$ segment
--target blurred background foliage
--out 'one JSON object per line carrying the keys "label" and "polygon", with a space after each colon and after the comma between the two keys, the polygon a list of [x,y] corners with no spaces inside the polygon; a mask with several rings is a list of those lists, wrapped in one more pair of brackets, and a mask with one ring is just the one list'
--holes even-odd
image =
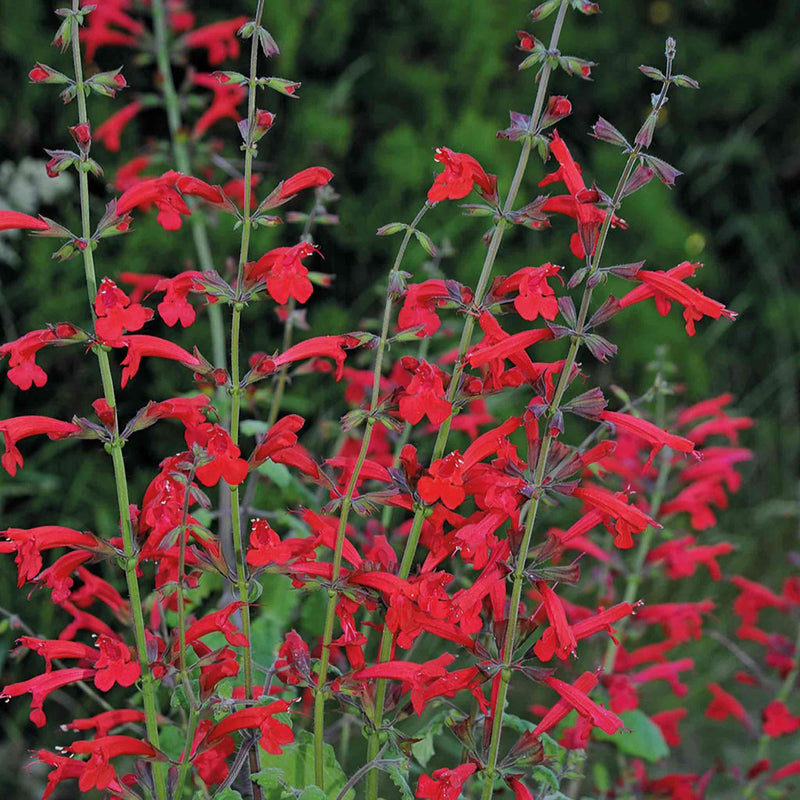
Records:
{"label": "blurred background foliage", "polygon": [[[654,341],[667,343],[688,403],[730,390],[738,411],[758,420],[742,440],[756,452],[734,512],[722,516],[721,530],[740,546],[726,567],[735,572],[757,563],[756,580],[785,575],[787,554],[797,547],[800,488],[800,282],[798,278],[800,205],[800,116],[800,47],[795,0],[604,0],[600,17],[569,15],[561,41],[561,52],[597,61],[591,83],[556,73],[550,91],[570,96],[575,112],[558,126],[589,181],[612,191],[624,163],[617,149],[587,136],[599,114],[633,137],[646,111],[655,85],[637,71],[638,64],[663,65],[664,40],[669,34],[678,40],[677,70],[698,79],[701,91],[674,90],[651,151],[686,172],[672,192],[656,181],[623,204],[630,231],[611,234],[605,264],[645,260],[651,268],[667,269],[688,258],[706,263],[697,285],[741,315],[736,323],[702,321],[694,338],[686,337],[678,309],[663,319],[642,303],[618,317],[609,331],[621,354],[603,373],[633,393],[646,389]],[[336,276],[331,290],[317,289],[308,310],[314,333],[334,333],[367,327],[397,242],[374,237],[378,225],[413,219],[435,172],[433,149],[440,145],[472,154],[507,187],[517,160],[519,145],[494,138],[513,110],[529,113],[535,92],[533,71],[517,72],[516,28],[548,38],[552,20],[531,29],[526,1],[488,0],[270,0],[264,20],[282,49],[267,71],[303,82],[299,102],[269,93],[258,104],[278,112],[278,123],[260,146],[261,198],[280,179],[314,163],[333,169],[341,224],[317,231],[325,260],[316,267]],[[68,58],[48,46],[55,26],[51,4],[0,0],[0,206],[51,216],[77,229],[74,180],[43,178],[43,148],[71,147],[66,127],[74,123],[74,107],[63,107],[51,87],[29,86],[26,75],[37,59],[69,72]],[[110,466],[102,450],[80,442],[26,450],[26,468],[13,482],[0,475],[0,525],[25,527],[49,522],[113,532],[116,516]],[[0,334],[4,342],[51,321],[87,319],[81,262],[51,262],[52,240],[4,235],[0,241]],[[90,412],[86,386],[96,386],[95,365],[71,348],[41,354],[50,378],[47,387],[22,394],[4,380],[0,389],[0,418],[34,412],[64,418]],[[157,271],[169,275],[189,267],[194,257],[188,223],[178,234],[161,231],[152,214],[137,214],[135,234],[104,242],[97,255],[101,273]],[[483,259],[482,220],[462,217],[446,202],[427,215],[421,228],[454,252],[441,266],[449,275],[473,285]],[[504,239],[499,272],[548,261],[576,266],[566,246],[573,224],[557,217],[548,231],[513,230]],[[152,69],[121,49],[105,48],[96,57],[100,70],[124,66],[131,87],[115,101],[92,97],[89,111],[95,125],[152,84]],[[147,363],[120,400],[123,418],[147,401],[173,395],[175,369]],[[137,153],[135,143],[167,133],[159,108],[143,113],[124,134],[121,153],[93,150],[109,175]],[[139,498],[160,459],[182,447],[177,429],[131,441],[132,458],[153,468],[131,476]],[[292,410],[322,409],[321,417],[335,423],[342,410],[339,391],[307,377],[288,401]],[[246,348],[272,351],[278,346],[281,324],[262,307],[249,310]],[[210,218],[218,270],[237,253],[238,237],[225,218]],[[200,24],[251,12],[251,4],[235,0],[226,4],[193,3]],[[52,627],[52,607],[35,593],[25,607],[26,622],[41,631]],[[20,608],[12,563],[0,560],[0,606]],[[297,241],[297,225],[256,233],[256,251]],[[537,181],[552,168],[533,157],[523,184],[520,205],[538,196]],[[222,151],[238,167],[237,134],[231,121],[214,125],[210,135],[225,141]],[[203,320],[193,329],[168,334],[186,346],[208,341]],[[424,252],[412,249],[404,265],[423,280]],[[10,733],[26,720],[22,702],[2,722]],[[111,195],[94,180],[96,215]],[[191,52],[191,65],[209,72],[202,50]],[[217,169],[211,178],[222,183],[230,176]],[[620,282],[611,287],[619,295],[630,287]],[[54,497],[62,513],[52,519]],[[167,335],[160,322],[150,332]],[[80,460],[65,455],[79,448]]]}

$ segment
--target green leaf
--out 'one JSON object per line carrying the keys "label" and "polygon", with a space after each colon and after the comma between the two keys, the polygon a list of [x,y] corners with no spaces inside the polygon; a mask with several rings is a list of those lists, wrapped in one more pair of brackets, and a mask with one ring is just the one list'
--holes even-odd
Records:
{"label": "green leaf", "polygon": [[215,800],[242,800],[241,794],[237,791],[231,788],[227,788],[215,794]]}
{"label": "green leaf", "polygon": [[540,785],[545,784],[550,788],[557,791],[559,787],[559,777],[550,769],[543,765],[536,765],[532,771],[532,777]]}
{"label": "green leaf", "polygon": [[286,465],[274,462],[269,459],[258,467],[258,473],[268,478],[271,482],[281,489],[286,489],[292,484],[292,475]]}
{"label": "green leaf", "polygon": [[391,781],[399,790],[401,800],[414,800],[414,794],[409,785],[407,779],[409,772],[407,759],[402,759],[402,755],[399,751],[395,751],[391,754],[388,754],[384,757],[391,757],[395,754],[403,760],[403,764],[397,762],[389,764],[384,768]]}
{"label": "green leaf", "polygon": [[182,754],[185,742],[184,735],[178,727],[164,727],[161,732],[159,739],[159,747],[167,756],[173,760],[178,760]]}
{"label": "green leaf", "polygon": [[536,728],[536,724],[532,722],[523,719],[515,715],[505,712],[503,718],[504,725],[506,725],[518,733],[523,734],[531,731]]}
{"label": "green leaf", "polygon": [[[320,790],[315,783],[314,754],[314,741],[311,733],[303,730],[294,743],[284,747],[282,755],[261,754],[262,770],[254,776],[258,784],[275,786],[277,770],[285,776],[286,783],[293,787],[305,787],[300,797],[304,800],[335,800],[346,784],[347,779],[337,760],[332,746],[325,743],[323,753],[323,778],[325,791]],[[354,800],[356,791],[351,790],[346,793],[344,800]]]}
{"label": "green leaf", "polygon": [[610,742],[616,746],[620,752],[628,755],[645,759],[651,762],[656,762],[667,757],[670,751],[658,726],[645,714],[639,709],[623,712],[620,716],[629,732],[622,731],[612,735],[607,734],[599,730],[595,730],[593,735],[595,739]]}

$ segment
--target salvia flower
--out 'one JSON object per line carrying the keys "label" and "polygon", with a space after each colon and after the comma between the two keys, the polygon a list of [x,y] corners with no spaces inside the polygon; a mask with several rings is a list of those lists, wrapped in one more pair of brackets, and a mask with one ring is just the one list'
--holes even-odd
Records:
{"label": "salvia flower", "polygon": [[476,159],[468,154],[455,152],[446,147],[440,147],[435,150],[434,160],[443,164],[445,168],[443,172],[437,175],[432,186],[428,192],[428,200],[433,203],[448,199],[456,200],[466,197],[476,184],[484,194],[491,195],[495,192],[496,179],[486,173]]}

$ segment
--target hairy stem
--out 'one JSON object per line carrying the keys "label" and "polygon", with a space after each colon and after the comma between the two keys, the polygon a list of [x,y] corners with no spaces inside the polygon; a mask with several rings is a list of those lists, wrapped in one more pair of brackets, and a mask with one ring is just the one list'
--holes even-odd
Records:
{"label": "hairy stem", "polygon": [[[124,569],[133,622],[136,653],[140,668],[147,740],[153,746],[159,749],[159,734],[157,718],[157,703],[155,682],[149,666],[146,648],[145,627],[140,590],[136,573],[137,565],[137,549],[134,543],[130,515],[127,478],[122,450],[124,443],[120,437],[117,416],[115,392],[107,349],[97,344],[93,349],[98,358],[105,401],[114,413],[114,428],[113,439],[107,446],[112,458],[124,553]],[[89,202],[88,174],[83,167],[88,157],[83,152],[78,170],[81,214],[81,234],[86,243],[82,253],[91,317],[95,320],[94,303],[97,292],[97,282],[91,242],[91,226]],[[77,94],[79,124],[88,124],[77,18],[73,15],[71,23],[71,42]],[[166,765],[156,761],[152,766],[157,800],[167,800]],[[73,0],[72,11],[76,15],[80,8],[79,0]]]}
{"label": "hairy stem", "polygon": [[[378,420],[375,414],[378,405],[383,362],[388,343],[392,307],[394,299],[393,284],[413,232],[431,205],[427,201],[406,230],[389,276],[380,337],[375,360],[370,406],[360,450],[341,505],[335,546],[331,586],[335,586],[340,576],[343,549],[347,525],[355,491],[370,444],[373,428]],[[337,591],[332,587],[328,592],[328,603],[323,634],[322,650],[319,666],[319,676],[315,694],[314,711],[314,739],[315,773],[317,785],[324,789],[323,775],[324,713],[325,690],[335,618]],[[369,760],[374,761],[374,754]]]}

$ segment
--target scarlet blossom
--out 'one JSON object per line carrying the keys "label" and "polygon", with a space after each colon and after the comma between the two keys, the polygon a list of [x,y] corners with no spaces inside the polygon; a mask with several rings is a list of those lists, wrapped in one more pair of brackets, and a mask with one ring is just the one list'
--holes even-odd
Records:
{"label": "scarlet blossom", "polygon": [[48,66],[37,62],[34,67],[29,73],[28,76],[31,81],[37,83],[43,83],[54,82],[60,80],[57,72]]}
{"label": "scarlet blossom", "polygon": [[650,455],[643,469],[647,469],[657,454],[665,446],[677,451],[685,453],[692,453],[696,451],[694,442],[684,437],[675,435],[646,420],[624,413],[609,411],[602,411],[599,415],[600,419],[632,434],[650,443],[652,447]]}
{"label": "scarlet blossom", "polygon": [[[73,779],[79,779],[87,769],[87,762],[82,761],[52,753],[41,749],[35,755],[38,762],[54,768],[47,775],[47,785],[42,796],[41,800],[47,800],[62,781]],[[108,788],[115,793],[123,791],[121,786],[117,781],[112,781]]]}
{"label": "scarlet blossom", "polygon": [[203,135],[212,125],[223,119],[239,120],[238,107],[245,98],[246,92],[243,87],[236,84],[222,85],[214,75],[205,73],[195,73],[192,77],[192,82],[209,89],[213,92],[213,98],[211,104],[203,113],[194,125],[192,132],[193,139]]}
{"label": "scarlet blossom", "polygon": [[77,731],[94,730],[96,737],[103,737],[108,735],[113,728],[127,724],[144,722],[146,716],[144,712],[136,709],[113,709],[90,717],[77,719],[63,726],[65,730],[73,730]]}
{"label": "scarlet blossom", "polygon": [[45,658],[45,672],[52,672],[52,660],[76,659],[93,665],[98,657],[97,651],[88,645],[81,643],[69,641],[41,639],[29,636],[23,636],[17,639],[18,649],[28,649]]}
{"label": "scarlet blossom", "polygon": [[0,460],[5,470],[13,477],[16,473],[17,468],[23,466],[23,458],[16,445],[22,439],[36,435],[46,435],[52,440],[59,440],[81,432],[81,428],[77,425],[44,416],[32,415],[8,418],[0,421],[0,431],[3,435],[5,444],[5,452]]}
{"label": "scarlet blossom", "polygon": [[19,212],[7,210],[0,210],[0,231],[6,230],[17,229],[49,230],[49,224],[42,219],[38,218]]}
{"label": "scarlet blossom", "polygon": [[708,683],[707,688],[713,694],[714,698],[710,704],[706,708],[705,715],[707,718],[721,721],[733,716],[741,721],[749,728],[750,724],[746,711],[740,702],[734,697],[725,691],[717,683]]}
{"label": "scarlet blossom", "polygon": [[[244,209],[245,192],[244,177],[233,178],[222,186],[223,193],[228,197],[240,208]],[[252,175],[250,185],[249,208],[254,208],[258,203],[256,195],[253,189],[260,184],[262,179],[260,175]]]}
{"label": "scarlet blossom", "polygon": [[182,195],[194,195],[213,204],[220,205],[225,203],[225,198],[220,187],[210,185],[192,176],[169,170],[161,176],[141,181],[125,191],[117,200],[116,209],[117,216],[123,216],[135,208],[148,208],[154,203],[159,210],[158,223],[166,230],[178,230],[182,225],[181,215],[190,216],[191,212]]}
{"label": "scarlet blossom", "polygon": [[[573,254],[579,258],[585,257],[587,251],[593,255],[599,230],[606,217],[607,212],[593,205],[600,199],[597,190],[588,190],[581,175],[581,168],[574,160],[558,132],[554,130],[550,148],[559,164],[559,168],[539,182],[539,186],[544,186],[561,181],[566,185],[569,194],[548,198],[541,207],[543,211],[564,214],[575,219],[578,224],[578,234],[573,236],[570,244]],[[626,228],[626,222],[612,214],[611,226]]]}
{"label": "scarlet blossom", "polygon": [[96,643],[100,653],[95,665],[97,672],[94,677],[95,686],[101,691],[107,692],[116,684],[125,687],[130,686],[140,677],[140,666],[138,662],[133,660],[130,648],[119,639],[100,635]]}
{"label": "scarlet blossom", "polygon": [[119,735],[103,736],[90,741],[76,741],[66,749],[74,754],[89,754],[90,756],[85,769],[79,779],[79,787],[83,793],[95,788],[102,790],[107,788],[116,778],[114,770],[109,761],[119,756],[142,756],[147,758],[154,759],[158,757],[157,751],[147,742],[129,736]]}
{"label": "scarlet blossom", "polygon": [[680,744],[682,740],[679,731],[679,722],[688,716],[688,710],[685,708],[677,708],[671,710],[660,712],[652,715],[650,719],[659,726],[665,741],[670,747],[674,747]]}
{"label": "scarlet blossom", "polygon": [[176,344],[158,337],[134,334],[122,338],[123,346],[127,347],[127,354],[122,363],[124,367],[122,374],[121,385],[123,389],[129,380],[137,374],[140,366],[142,357],[156,357],[176,361],[190,368],[196,368],[201,366],[201,361]]}
{"label": "scarlet blossom", "polygon": [[42,709],[45,699],[53,692],[69,684],[90,679],[95,673],[94,669],[69,668],[44,673],[29,680],[13,684],[6,685],[0,693],[0,699],[6,699],[19,696],[28,693],[32,694],[31,703],[30,720],[38,727],[43,727],[46,723],[46,717]]}
{"label": "scarlet blossom", "polygon": [[302,259],[320,251],[316,246],[305,241],[291,247],[282,247],[271,250],[255,262],[248,264],[247,279],[252,282],[266,279],[267,291],[274,300],[281,305],[285,305],[292,296],[298,303],[306,303],[313,291],[313,287],[308,277],[308,270],[302,263]]}
{"label": "scarlet blossom", "polygon": [[445,390],[443,384],[443,375],[441,370],[425,361],[420,361],[414,369],[414,376],[400,398],[399,403],[400,416],[407,422],[413,425],[418,423],[423,416],[427,416],[431,424],[438,425],[442,423],[450,416],[452,408],[450,403],[445,397]]}
{"label": "scarlet blossom", "polygon": [[686,325],[686,331],[689,336],[695,335],[695,322],[706,316],[716,319],[723,317],[730,320],[736,320],[737,313],[729,310],[721,303],[708,297],[700,291],[689,286],[683,282],[683,278],[693,274],[702,265],[684,262],[669,271],[652,271],[639,269],[634,278],[642,281],[646,288],[639,287],[619,299],[619,305],[623,308],[651,297],[655,300],[657,310],[663,317],[668,314],[673,301],[685,306],[683,314]]}
{"label": "scarlet blossom", "polygon": [[[552,677],[547,677],[544,682],[559,693],[566,702],[577,710],[579,715],[589,718],[594,726],[599,727],[607,734],[612,735],[625,726],[622,720],[614,714],[592,701],[582,689]],[[542,726],[541,722],[537,729]]]}
{"label": "scarlet blossom", "polygon": [[640,620],[646,623],[657,623],[661,625],[665,635],[675,642],[688,641],[692,639],[701,639],[702,613],[708,613],[714,609],[715,605],[710,599],[697,602],[681,603],[668,603],[647,605],[638,610],[638,615]]}
{"label": "scarlet blossom", "polygon": [[221,478],[229,485],[234,486],[240,484],[247,477],[248,465],[244,459],[240,458],[241,452],[238,446],[234,444],[228,432],[219,425],[205,424],[199,428],[190,430],[192,440],[200,445],[210,460],[199,465],[195,471],[198,480],[206,486],[215,486]]}
{"label": "scarlet blossom", "polygon": [[126,331],[133,331],[140,330],[148,320],[152,319],[154,312],[136,303],[132,303],[128,297],[114,282],[107,278],[103,278],[98,289],[94,304],[97,317],[95,324],[95,332],[101,343],[110,346],[120,346],[122,342],[122,334]]}
{"label": "scarlet blossom", "polygon": [[431,776],[422,774],[418,780],[415,797],[427,800],[458,800],[465,782],[476,770],[476,765],[472,763],[466,763],[452,769],[446,768],[441,768],[434,771]]}
{"label": "scarlet blossom", "polygon": [[94,132],[94,139],[103,143],[110,152],[118,152],[121,147],[121,134],[125,127],[140,113],[142,106],[141,101],[136,101],[124,106],[103,122]]}
{"label": "scarlet blossom", "polygon": [[213,632],[221,632],[229,644],[236,647],[248,647],[249,643],[245,635],[237,630],[236,626],[229,618],[243,606],[242,601],[235,601],[219,611],[209,614],[188,626],[186,630],[186,643],[189,644]]}
{"label": "scarlet blossom", "polygon": [[251,529],[250,544],[247,555],[247,562],[254,566],[264,566],[270,564],[284,565],[298,558],[304,559],[313,558],[316,543],[313,538],[292,538],[282,541],[278,533],[274,531],[266,520],[262,519],[253,520]]}
{"label": "scarlet blossom", "polygon": [[328,184],[333,177],[333,173],[325,167],[314,166],[305,169],[286,179],[281,183],[279,197],[280,200],[288,199],[303,190],[309,188],[314,188]]}
{"label": "scarlet blossom", "polygon": [[358,346],[360,342],[356,337],[345,334],[327,336],[313,337],[294,345],[281,354],[271,357],[264,354],[255,354],[251,359],[252,370],[259,376],[264,376],[272,374],[286,364],[305,359],[319,357],[332,358],[336,364],[335,377],[337,381],[341,379],[346,357],[345,350]]}
{"label": "scarlet blossom", "polygon": [[445,281],[440,279],[431,279],[419,284],[408,284],[402,306],[399,312],[397,322],[399,330],[405,330],[416,327],[422,326],[421,330],[416,333],[420,337],[431,336],[439,329],[441,322],[434,309],[443,305],[451,298]]}
{"label": "scarlet blossom", "polygon": [[554,320],[558,313],[558,303],[553,290],[547,283],[548,278],[559,274],[562,267],[547,263],[538,267],[524,267],[505,279],[495,290],[495,294],[503,295],[516,290],[518,294],[514,301],[514,307],[523,319],[530,321],[536,320],[539,316],[548,320]]}
{"label": "scarlet blossom", "polygon": [[234,712],[210,729],[207,736],[207,742],[211,743],[235,731],[252,728],[259,728],[261,735],[259,741],[260,746],[268,753],[278,755],[283,752],[283,746],[294,741],[292,730],[288,725],[274,718],[276,714],[287,712],[290,706],[288,702],[279,700],[262,706],[255,706]]}
{"label": "scarlet blossom", "polygon": [[796,716],[791,714],[785,704],[781,700],[776,700],[769,703],[765,708],[763,712],[763,732],[770,737],[776,737],[791,734],[800,729],[800,716]]}
{"label": "scarlet blossom", "polygon": [[92,14],[88,15],[85,25],[79,29],[80,40],[86,50],[86,60],[90,62],[94,60],[98,48],[106,46],[112,46],[135,47],[139,37],[144,31],[144,26],[127,13],[131,5],[130,0],[115,0],[111,2],[107,1],[97,5]]}
{"label": "scarlet blossom", "polygon": [[209,62],[215,66],[220,64],[227,59],[235,59],[239,57],[240,46],[236,33],[249,19],[244,16],[214,23],[201,27],[189,32],[184,40],[188,48],[202,48],[206,50]]}
{"label": "scarlet blossom", "polygon": [[[653,562],[664,561],[666,565],[666,574],[671,579],[677,579],[694,575],[698,563],[705,564],[712,580],[720,580],[723,574],[715,558],[732,552],[734,548],[730,543],[724,542],[714,545],[695,546],[696,539],[692,535],[680,539],[670,540],[654,548],[648,553],[647,562]],[[663,507],[664,513],[668,513]]]}
{"label": "scarlet blossom", "polygon": [[203,293],[203,286],[199,281],[202,277],[202,272],[191,270],[180,273],[172,278],[161,278],[152,289],[157,292],[165,292],[164,299],[158,304],[158,312],[165,323],[171,327],[180,322],[182,327],[188,327],[195,321],[196,313],[193,307],[187,302],[189,291]]}
{"label": "scarlet blossom", "polygon": [[478,186],[481,191],[487,194],[491,194],[495,191],[496,178],[487,174],[475,158],[467,154],[455,152],[446,147],[440,147],[435,150],[434,160],[443,164],[445,168],[443,172],[437,175],[427,195],[429,201],[433,203],[448,199],[456,200],[466,197],[472,190],[474,185]]}
{"label": "scarlet blossom", "polygon": [[614,493],[599,487],[584,486],[574,490],[573,496],[583,500],[589,505],[615,520],[614,526],[615,536],[614,545],[619,548],[625,549],[633,546],[632,533],[641,533],[649,524],[656,528],[662,528],[660,524],[636,507],[628,504],[626,496],[622,493]]}
{"label": "scarlet blossom", "polygon": [[35,360],[38,351],[51,344],[58,342],[78,341],[86,337],[77,327],[66,322],[50,328],[31,331],[16,340],[0,345],[0,358],[9,357],[8,379],[24,392],[34,385],[40,388],[47,383],[48,376]]}
{"label": "scarlet blossom", "polygon": [[300,415],[292,414],[284,417],[274,423],[267,433],[259,442],[249,459],[250,467],[257,467],[268,459],[275,462],[295,467],[313,478],[319,478],[319,469],[316,463],[302,446],[298,444],[297,433],[306,421]]}

